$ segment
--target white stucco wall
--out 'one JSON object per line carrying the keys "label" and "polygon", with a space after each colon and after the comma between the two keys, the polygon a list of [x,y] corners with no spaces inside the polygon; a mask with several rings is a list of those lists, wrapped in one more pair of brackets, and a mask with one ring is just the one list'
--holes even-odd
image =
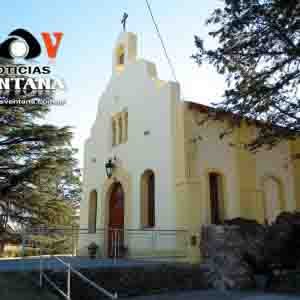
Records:
{"label": "white stucco wall", "polygon": [[[98,194],[97,228],[104,228],[104,207],[102,191],[104,182],[107,179],[104,166],[108,159],[117,156],[117,167],[126,171],[131,178],[131,189],[132,193],[130,219],[130,223],[124,226],[135,229],[141,228],[140,219],[140,182],[141,176],[145,170],[152,169],[155,175],[155,198],[156,228],[163,229],[174,228],[176,222],[175,209],[175,190],[173,140],[175,124],[175,113],[176,103],[179,99],[179,87],[177,83],[159,81],[157,77],[155,64],[130,56],[130,60],[125,62],[125,67],[123,71],[119,72],[113,69],[113,73],[106,89],[100,97],[96,119],[92,128],[90,136],[85,145],[84,176],[84,198],[81,204],[81,228],[87,228],[88,220],[88,205],[89,193],[95,189]],[[124,110],[128,111],[128,142],[112,147],[112,126],[111,121],[113,115]],[[128,43],[129,51],[135,52],[136,41],[135,36],[129,33],[122,33],[119,38],[115,47]],[[150,133],[144,136],[145,131]]]}

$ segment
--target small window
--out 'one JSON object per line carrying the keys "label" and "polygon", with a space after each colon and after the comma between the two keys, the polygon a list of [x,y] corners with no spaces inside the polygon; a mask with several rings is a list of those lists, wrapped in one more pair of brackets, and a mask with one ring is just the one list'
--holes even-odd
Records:
{"label": "small window", "polygon": [[115,54],[116,56],[116,67],[117,71],[122,71],[124,69],[125,61],[125,49],[123,45],[120,45],[117,49]]}
{"label": "small window", "polygon": [[124,131],[124,142],[127,142],[128,140],[128,112],[124,112],[124,128],[125,126]]}
{"label": "small window", "polygon": [[125,60],[125,56],[124,53],[121,53],[119,57],[119,63],[120,65],[124,65]]}
{"label": "small window", "polygon": [[112,123],[112,144],[113,146],[117,144],[117,124],[115,120],[113,118]]}
{"label": "small window", "polygon": [[119,117],[118,120],[118,144],[122,143],[122,136],[123,130],[122,117]]}
{"label": "small window", "polygon": [[128,113],[126,110],[115,115],[112,119],[112,145],[114,146],[122,143],[126,143],[128,139]]}

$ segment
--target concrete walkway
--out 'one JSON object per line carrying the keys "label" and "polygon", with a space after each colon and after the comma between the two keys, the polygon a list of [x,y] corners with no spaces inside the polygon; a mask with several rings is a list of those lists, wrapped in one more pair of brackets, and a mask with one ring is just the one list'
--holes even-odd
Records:
{"label": "concrete walkway", "polygon": [[[82,257],[76,257],[66,256],[64,257],[60,256],[66,263],[70,263],[73,267],[77,269],[84,268],[105,268],[124,267],[146,266],[156,265],[160,263],[133,260],[119,259],[115,261],[111,259],[97,259],[93,260],[88,258]],[[6,272],[29,271],[34,271],[39,270],[40,266],[40,258],[25,258],[23,259],[6,259],[8,260],[0,259],[0,272]],[[66,267],[54,258],[45,257],[41,260],[43,261],[43,266],[45,269],[60,270],[66,269],[64,268]]]}
{"label": "concrete walkway", "polygon": [[238,292],[228,291],[224,292],[212,290],[202,290],[200,291],[184,292],[161,294],[162,295],[145,296],[132,298],[128,298],[128,300],[300,300],[300,295],[296,295],[292,296],[293,295],[273,294],[269,294],[254,292]]}

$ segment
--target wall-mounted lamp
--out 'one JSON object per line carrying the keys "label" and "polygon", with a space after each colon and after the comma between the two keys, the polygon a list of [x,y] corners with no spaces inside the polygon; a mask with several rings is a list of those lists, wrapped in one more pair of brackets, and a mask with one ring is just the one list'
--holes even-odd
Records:
{"label": "wall-mounted lamp", "polygon": [[106,173],[108,178],[111,178],[113,171],[114,167],[115,169],[115,164],[111,158],[109,159],[108,160],[105,165]]}
{"label": "wall-mounted lamp", "polygon": [[196,235],[192,235],[190,238],[190,243],[192,247],[193,245],[193,247],[197,245],[197,236]]}

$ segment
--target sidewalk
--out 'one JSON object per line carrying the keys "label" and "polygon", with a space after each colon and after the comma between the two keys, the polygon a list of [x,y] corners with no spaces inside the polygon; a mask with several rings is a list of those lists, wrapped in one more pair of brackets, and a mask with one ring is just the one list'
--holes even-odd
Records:
{"label": "sidewalk", "polygon": [[200,290],[198,291],[186,292],[170,293],[158,295],[146,296],[139,297],[133,298],[128,298],[128,300],[201,300],[260,300],[299,300],[300,298],[298,294],[293,296],[289,295],[277,294],[268,294],[256,292],[227,291],[223,292],[214,290]]}

